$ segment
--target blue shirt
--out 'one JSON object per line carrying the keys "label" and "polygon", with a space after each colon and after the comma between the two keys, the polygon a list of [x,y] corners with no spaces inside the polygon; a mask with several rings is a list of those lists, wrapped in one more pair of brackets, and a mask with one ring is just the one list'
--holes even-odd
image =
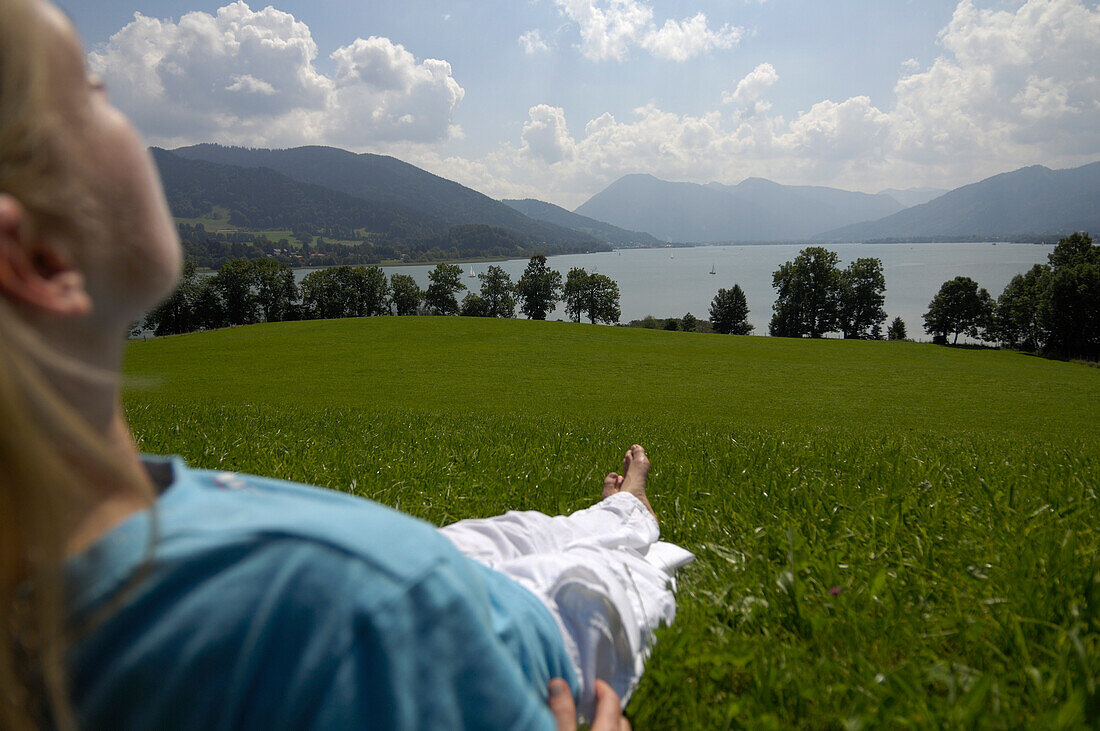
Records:
{"label": "blue shirt", "polygon": [[172,472],[155,510],[132,516],[66,565],[72,622],[78,633],[70,653],[72,699],[82,728],[204,728],[554,729],[546,701],[548,679],[561,676],[578,687],[558,626],[538,598],[506,577],[462,556],[433,526],[377,504],[341,493],[256,477],[190,469],[177,457],[161,464]]}

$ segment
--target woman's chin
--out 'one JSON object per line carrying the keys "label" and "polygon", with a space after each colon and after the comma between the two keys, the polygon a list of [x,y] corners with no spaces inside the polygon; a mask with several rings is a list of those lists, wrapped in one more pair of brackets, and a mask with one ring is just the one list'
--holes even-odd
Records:
{"label": "woman's chin", "polygon": [[171,239],[158,249],[150,251],[137,262],[130,273],[130,293],[135,310],[143,313],[167,299],[179,286],[183,268],[182,248],[174,232]]}

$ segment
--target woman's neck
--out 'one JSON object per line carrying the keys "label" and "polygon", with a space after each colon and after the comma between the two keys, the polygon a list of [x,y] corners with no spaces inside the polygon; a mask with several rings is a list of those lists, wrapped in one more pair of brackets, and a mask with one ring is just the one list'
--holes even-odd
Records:
{"label": "woman's neck", "polygon": [[80,553],[133,514],[146,509],[152,504],[154,489],[152,482],[141,463],[139,453],[123,417],[121,409],[117,407],[114,418],[104,433],[107,456],[125,474],[120,476],[116,470],[89,469],[84,459],[70,455],[68,461],[76,473],[88,476],[88,498],[73,515],[66,548],[68,556]]}
{"label": "woman's neck", "polygon": [[142,465],[137,447],[125,420],[121,403],[120,378],[124,341],[118,336],[112,337],[112,327],[85,327],[73,332],[57,332],[45,341],[65,345],[57,348],[57,358],[48,358],[43,371],[56,393],[81,419],[96,438],[96,448],[59,446],[58,453],[71,472],[81,478],[81,498],[73,501],[67,550],[70,555],[80,552],[134,513],[149,508],[154,494],[152,482]]}

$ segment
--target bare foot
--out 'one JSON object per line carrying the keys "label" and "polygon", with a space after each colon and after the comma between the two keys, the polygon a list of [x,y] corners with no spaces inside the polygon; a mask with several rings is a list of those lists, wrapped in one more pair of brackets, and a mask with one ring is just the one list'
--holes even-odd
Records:
{"label": "bare foot", "polygon": [[[625,491],[631,493],[641,501],[656,517],[653,509],[647,498],[645,487],[650,465],[644,450],[640,445],[635,444],[625,454],[623,464],[623,475],[619,480],[617,491]],[[607,480],[605,480],[605,494],[607,489]]]}

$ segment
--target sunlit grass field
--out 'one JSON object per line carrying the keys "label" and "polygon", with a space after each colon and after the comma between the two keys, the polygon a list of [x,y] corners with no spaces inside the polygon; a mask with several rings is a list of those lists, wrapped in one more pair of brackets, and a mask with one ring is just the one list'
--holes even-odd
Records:
{"label": "sunlit grass field", "polygon": [[142,449],[181,454],[194,466],[253,472],[355,492],[440,524],[517,508],[559,513],[588,505],[631,442],[646,445],[653,465],[649,490],[666,538],[695,551],[698,560],[681,574],[678,620],[663,632],[627,714],[637,729],[943,727],[1086,727],[1100,722],[1100,369],[1006,352],[954,349],[914,343],[822,341],[707,335],[571,324],[453,318],[372,318],[263,325],[133,343],[129,348],[126,404]]}

